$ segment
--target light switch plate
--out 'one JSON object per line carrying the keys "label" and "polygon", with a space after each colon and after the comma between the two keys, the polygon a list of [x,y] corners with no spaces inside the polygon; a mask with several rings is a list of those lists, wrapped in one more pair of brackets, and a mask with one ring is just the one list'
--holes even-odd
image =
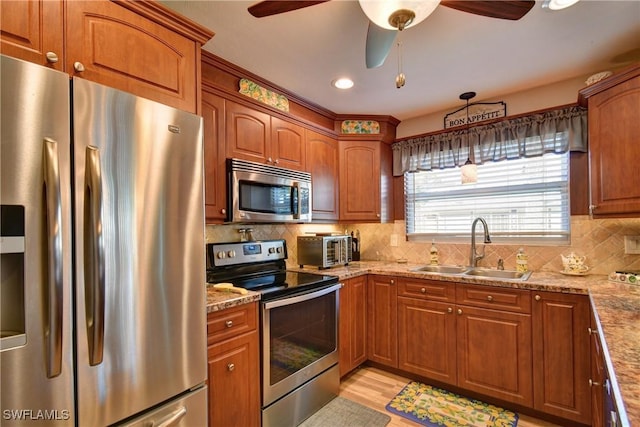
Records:
{"label": "light switch plate", "polygon": [[395,247],[399,246],[398,245],[398,235],[396,234],[391,234],[390,239],[390,246]]}
{"label": "light switch plate", "polygon": [[625,252],[625,254],[640,254],[640,236],[624,236]]}

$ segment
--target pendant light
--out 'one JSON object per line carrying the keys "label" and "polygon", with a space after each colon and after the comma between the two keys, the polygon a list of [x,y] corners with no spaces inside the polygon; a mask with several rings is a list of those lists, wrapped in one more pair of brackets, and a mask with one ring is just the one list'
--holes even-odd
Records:
{"label": "pendant light", "polygon": [[468,150],[468,157],[465,163],[461,168],[461,180],[462,184],[477,183],[477,166],[471,159],[473,152],[472,146],[470,142],[470,138],[469,131],[470,127],[469,118],[469,100],[477,96],[474,91],[462,93],[459,98],[466,101],[466,135]]}

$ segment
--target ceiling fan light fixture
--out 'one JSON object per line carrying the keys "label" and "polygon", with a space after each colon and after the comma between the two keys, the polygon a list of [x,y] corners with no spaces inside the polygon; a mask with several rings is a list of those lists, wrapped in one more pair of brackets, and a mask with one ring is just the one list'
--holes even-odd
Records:
{"label": "ceiling fan light fixture", "polygon": [[544,0],[542,4],[542,8],[555,11],[564,9],[569,7],[573,5],[580,0]]}
{"label": "ceiling fan light fixture", "polygon": [[339,89],[344,90],[352,88],[354,85],[353,79],[352,81],[351,79],[345,77],[339,78],[332,81],[332,86],[333,86]]}
{"label": "ceiling fan light fixture", "polygon": [[401,0],[359,0],[359,3],[366,16],[375,24],[382,28],[390,30],[402,30],[416,25],[424,20],[433,12],[440,2],[440,0],[423,0],[419,1]]}

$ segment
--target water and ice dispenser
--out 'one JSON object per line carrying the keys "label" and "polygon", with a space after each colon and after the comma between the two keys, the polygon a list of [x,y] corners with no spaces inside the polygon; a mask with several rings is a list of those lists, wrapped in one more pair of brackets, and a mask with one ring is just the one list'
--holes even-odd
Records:
{"label": "water and ice dispenser", "polygon": [[26,344],[24,283],[25,279],[25,210],[23,206],[11,205],[0,205],[0,212],[0,305],[0,351],[6,350]]}

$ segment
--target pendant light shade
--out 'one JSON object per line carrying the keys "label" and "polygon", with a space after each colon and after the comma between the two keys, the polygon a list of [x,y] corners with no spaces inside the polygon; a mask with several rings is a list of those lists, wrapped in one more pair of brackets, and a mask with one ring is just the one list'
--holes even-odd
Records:
{"label": "pendant light shade", "polygon": [[473,152],[473,148],[470,139],[469,130],[470,126],[469,117],[469,100],[476,96],[476,92],[466,92],[460,95],[460,99],[466,101],[466,137],[468,149],[468,157],[465,163],[461,168],[461,183],[464,184],[476,183],[478,179],[477,174],[477,165],[473,163],[471,159]]}
{"label": "pendant light shade", "polygon": [[440,0],[409,1],[405,0],[359,0],[360,6],[368,18],[375,24],[382,28],[392,30],[402,30],[415,25],[421,22],[429,16],[433,12],[440,2]]}

